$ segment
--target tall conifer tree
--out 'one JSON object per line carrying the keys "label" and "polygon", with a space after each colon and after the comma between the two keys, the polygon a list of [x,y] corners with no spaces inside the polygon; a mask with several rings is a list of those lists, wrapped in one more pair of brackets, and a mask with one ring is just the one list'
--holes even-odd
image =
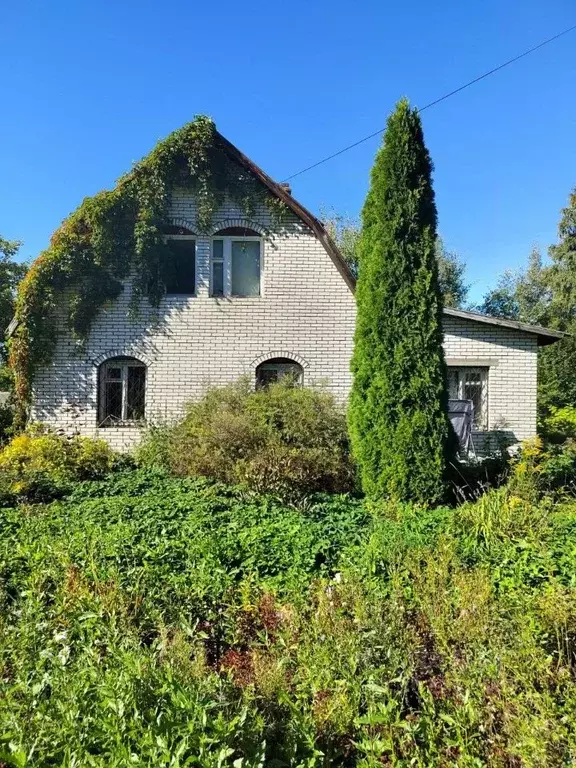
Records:
{"label": "tall conifer tree", "polygon": [[437,214],[432,183],[432,163],[425,145],[419,114],[403,99],[389,118],[383,144],[378,153],[371,174],[371,185],[363,208],[359,276],[357,287],[357,320],[352,368],[354,379],[350,402],[349,419],[352,446],[359,467],[363,489],[370,498],[388,497],[432,503],[441,498],[448,447],[449,427],[447,413],[446,369],[442,343],[442,301],[435,255]]}

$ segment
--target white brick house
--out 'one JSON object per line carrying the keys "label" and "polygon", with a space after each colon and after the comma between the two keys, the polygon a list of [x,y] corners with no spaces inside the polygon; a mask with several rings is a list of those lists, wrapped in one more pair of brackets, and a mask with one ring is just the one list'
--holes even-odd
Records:
{"label": "white brick house", "polygon": [[[138,320],[129,320],[130,282],[116,301],[102,309],[93,325],[85,352],[78,356],[73,339],[62,321],[53,363],[36,374],[33,387],[32,418],[69,432],[103,437],[118,449],[127,449],[137,441],[143,422],[160,422],[177,418],[186,402],[199,397],[208,387],[233,381],[243,374],[262,379],[274,378],[287,370],[296,371],[304,384],[321,383],[344,403],[351,387],[350,361],[355,321],[354,279],[320,222],[294,200],[287,189],[273,181],[229,144],[231,153],[289,208],[280,229],[275,226],[266,206],[260,203],[249,221],[231,200],[215,214],[211,231],[204,236],[197,233],[195,200],[185,189],[172,190],[171,223],[167,236],[176,240],[181,260],[158,312],[144,303]],[[479,439],[495,429],[505,430],[514,441],[535,435],[537,346],[554,342],[560,335],[542,328],[446,309],[444,322],[445,346],[452,397],[475,399]]]}

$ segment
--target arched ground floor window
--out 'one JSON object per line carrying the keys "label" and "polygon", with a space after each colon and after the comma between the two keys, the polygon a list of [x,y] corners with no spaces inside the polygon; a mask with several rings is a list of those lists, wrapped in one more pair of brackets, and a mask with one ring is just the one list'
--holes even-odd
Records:
{"label": "arched ground floor window", "polygon": [[259,364],[256,369],[256,385],[258,388],[265,387],[272,383],[289,378],[297,385],[301,386],[303,382],[303,369],[300,364],[288,358],[272,358]]}
{"label": "arched ground floor window", "polygon": [[115,357],[104,361],[99,367],[99,398],[98,409],[100,426],[118,426],[140,422],[144,419],[145,411],[146,377],[146,365],[137,359],[130,357]]}

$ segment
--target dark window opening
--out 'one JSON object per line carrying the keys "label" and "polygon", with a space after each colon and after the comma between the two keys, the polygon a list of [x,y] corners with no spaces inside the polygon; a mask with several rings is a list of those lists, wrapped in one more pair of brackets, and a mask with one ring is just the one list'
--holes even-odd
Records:
{"label": "dark window opening", "polygon": [[194,294],[196,289],[196,243],[194,239],[171,239],[167,241],[168,253],[163,265],[164,279],[167,294]]}
{"label": "dark window opening", "polygon": [[282,380],[290,380],[296,386],[301,386],[303,382],[303,369],[301,365],[288,358],[274,358],[261,363],[256,370],[256,384],[257,388],[262,388]]}

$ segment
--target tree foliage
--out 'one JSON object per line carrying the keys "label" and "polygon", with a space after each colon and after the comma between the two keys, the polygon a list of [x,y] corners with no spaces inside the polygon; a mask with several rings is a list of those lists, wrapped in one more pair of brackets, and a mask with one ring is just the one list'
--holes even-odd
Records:
{"label": "tree foliage", "polygon": [[432,163],[425,145],[419,114],[403,99],[389,118],[383,144],[377,155],[371,176],[371,185],[362,213],[362,230],[357,298],[358,310],[352,368],[354,376],[349,413],[352,448],[359,466],[363,489],[371,497],[392,496],[432,503],[441,496],[447,454],[448,434],[446,372],[442,342],[442,303],[435,252],[437,216],[432,181]]}
{"label": "tree foliage", "polygon": [[[465,281],[465,275],[466,267],[465,263],[457,253],[446,248],[442,239],[439,235],[436,241],[436,256],[438,263],[439,283],[444,299],[444,305],[456,308],[463,308],[467,301],[470,286]],[[360,251],[361,226],[359,221],[351,216],[339,214],[332,210],[322,215],[324,224],[329,234],[335,242],[354,275],[358,278]]]}
{"label": "tree foliage", "polygon": [[465,281],[465,275],[466,267],[465,263],[457,253],[447,249],[440,235],[436,241],[436,256],[438,264],[439,281],[440,289],[442,293],[445,306],[456,308],[462,308],[466,305],[470,286]]}
{"label": "tree foliage", "polygon": [[13,316],[14,310],[14,299],[17,286],[26,273],[27,266],[14,260],[21,246],[21,242],[7,240],[0,236],[0,362],[4,359],[5,353],[4,334]]}
{"label": "tree foliage", "polygon": [[556,408],[576,407],[576,292],[576,188],[570,195],[568,206],[563,209],[558,230],[559,242],[549,248],[549,260],[545,263],[538,249],[532,250],[527,268],[516,273],[508,272],[501,277],[497,287],[486,295],[479,309],[487,314],[521,320],[525,322],[560,329],[568,334],[564,339],[540,350],[539,368],[538,400],[540,417],[545,418]]}
{"label": "tree foliage", "polygon": [[358,276],[360,241],[361,232],[360,223],[357,219],[348,215],[342,215],[333,210],[321,213],[323,223],[328,233],[337,245],[340,252],[356,278]]}
{"label": "tree foliage", "polygon": [[541,416],[545,416],[554,409],[566,406],[576,407],[576,187],[570,195],[568,206],[563,209],[558,229],[559,241],[549,249],[551,264],[546,273],[548,291],[545,319],[554,327],[566,332],[567,336],[559,342],[544,349],[540,357],[539,403]]}
{"label": "tree foliage", "polygon": [[500,277],[495,288],[486,293],[481,304],[477,306],[477,310],[484,314],[504,319],[518,320],[520,317],[520,312],[516,295],[516,290],[518,277],[513,271],[507,270]]}

